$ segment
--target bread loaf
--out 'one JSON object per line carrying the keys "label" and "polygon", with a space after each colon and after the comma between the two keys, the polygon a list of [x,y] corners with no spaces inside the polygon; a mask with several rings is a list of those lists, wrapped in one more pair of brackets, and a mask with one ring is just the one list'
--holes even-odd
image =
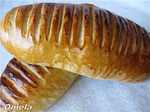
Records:
{"label": "bread loaf", "polygon": [[[15,59],[12,59],[8,64],[1,77],[0,78],[0,108],[1,112],[42,112],[50,106],[56,103],[56,101],[61,98],[60,97],[64,95],[64,94],[67,90],[77,78],[77,75],[69,72],[65,72],[62,70],[55,69],[47,67],[34,65],[29,65]],[[27,106],[25,107],[19,110],[22,106]],[[19,108],[17,108],[18,105]]]}
{"label": "bread loaf", "polygon": [[44,65],[61,69],[65,70],[96,79],[113,79],[123,81],[130,81],[128,82],[140,81],[148,78],[150,71],[150,38],[146,30],[140,26],[133,22],[125,18],[119,16],[109,11],[102,9],[90,4],[80,4],[76,5],[72,4],[62,4],[45,3],[41,4],[26,5],[14,8],[8,12],[1,22],[0,35],[0,40],[6,49],[17,58],[27,63],[39,65]]}

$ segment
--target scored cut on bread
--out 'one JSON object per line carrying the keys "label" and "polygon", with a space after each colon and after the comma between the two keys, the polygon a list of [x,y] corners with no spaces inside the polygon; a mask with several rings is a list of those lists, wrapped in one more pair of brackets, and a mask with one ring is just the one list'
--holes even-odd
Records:
{"label": "scored cut on bread", "polygon": [[1,22],[0,35],[0,40],[3,46],[12,54],[17,58],[27,63],[39,65],[44,65],[61,69],[76,73],[78,74],[96,79],[110,79],[124,81],[134,82],[143,80],[149,78],[150,68],[150,38],[146,30],[140,26],[133,22],[127,19],[117,15],[109,11],[102,9],[90,4],[69,4],[47,3],[42,3],[40,4],[36,4],[21,6],[14,8],[8,12]]}
{"label": "scored cut on bread", "polygon": [[8,64],[1,76],[0,79],[0,110],[1,110],[5,112],[13,112],[11,111],[20,112],[41,112],[56,103],[56,101],[60,99],[71,86],[76,79],[77,79],[78,75],[73,73],[61,70],[43,66],[27,64],[14,58],[8,63]]}

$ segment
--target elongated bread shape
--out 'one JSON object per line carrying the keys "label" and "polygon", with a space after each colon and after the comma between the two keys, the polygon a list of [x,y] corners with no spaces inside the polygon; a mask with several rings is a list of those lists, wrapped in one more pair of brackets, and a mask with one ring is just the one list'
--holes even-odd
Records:
{"label": "elongated bread shape", "polygon": [[27,63],[40,65],[44,65],[58,68],[72,72],[77,73],[81,75],[91,77],[97,79],[111,79],[127,81],[137,81],[146,79],[149,77],[150,69],[150,38],[146,30],[135,23],[129,20],[122,17],[116,15],[107,10],[101,9],[93,5],[87,4],[76,5],[70,4],[61,4],[45,3],[43,4],[36,4],[17,7],[9,11],[4,18],[1,23],[0,36],[0,40],[6,49],[17,58],[21,59]]}
{"label": "elongated bread shape", "polygon": [[[0,78],[0,110],[2,110],[2,112],[8,111],[9,112],[15,111],[16,112],[42,112],[50,106],[56,103],[57,100],[60,99],[72,84],[77,78],[76,74],[57,69],[41,66],[33,65],[29,65],[15,59],[12,59],[8,64],[1,77]],[[14,106],[20,106],[25,106],[22,109],[14,108]],[[7,106],[10,105],[12,106]]]}

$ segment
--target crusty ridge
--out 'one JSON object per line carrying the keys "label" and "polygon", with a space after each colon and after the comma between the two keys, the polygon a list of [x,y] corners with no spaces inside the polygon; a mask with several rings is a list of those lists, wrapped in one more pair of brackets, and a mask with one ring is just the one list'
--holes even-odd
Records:
{"label": "crusty ridge", "polygon": [[11,30],[12,26],[14,29],[21,29],[21,33],[24,38],[29,38],[31,34],[33,43],[37,44],[43,41],[48,41],[56,43],[58,46],[73,47],[75,46],[81,49],[83,49],[90,44],[94,46],[102,48],[107,51],[114,51],[120,54],[120,53],[125,55],[138,53],[143,54],[149,54],[149,51],[145,51],[144,49],[148,49],[148,40],[149,42],[148,34],[145,30],[135,23],[114,14],[106,10],[100,9],[93,5],[85,4],[80,5],[64,4],[60,4],[44,3],[42,4],[37,4],[19,7],[15,8],[8,13],[5,18],[3,24],[4,30],[7,31]]}

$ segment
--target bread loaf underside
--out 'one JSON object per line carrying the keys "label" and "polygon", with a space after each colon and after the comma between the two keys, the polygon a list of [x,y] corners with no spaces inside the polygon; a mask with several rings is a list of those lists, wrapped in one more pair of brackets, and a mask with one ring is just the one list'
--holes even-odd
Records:
{"label": "bread loaf underside", "polygon": [[129,20],[122,17],[116,15],[107,10],[101,9],[93,5],[87,4],[74,5],[72,4],[61,4],[46,3],[42,4],[36,4],[17,7],[8,12],[1,23],[0,39],[5,48],[16,57],[28,63],[34,64],[45,65],[62,69],[66,70],[86,76],[98,79],[112,79],[128,81],[137,81],[145,79],[149,77],[150,69],[150,49],[149,47],[150,39],[146,30],[135,23]]}
{"label": "bread loaf underside", "polygon": [[[47,67],[34,65],[30,65],[15,59],[12,59],[8,64],[1,77],[0,78],[0,110],[8,112],[13,112],[11,111],[20,112],[40,112],[46,109],[50,106],[56,103],[57,100],[60,99],[72,84],[77,78],[77,75],[69,72],[65,72],[62,70],[55,69]],[[17,106],[18,105],[23,106],[27,105],[26,108],[23,108],[20,110],[16,108],[13,108],[13,106]],[[6,109],[8,103],[11,107]]]}

